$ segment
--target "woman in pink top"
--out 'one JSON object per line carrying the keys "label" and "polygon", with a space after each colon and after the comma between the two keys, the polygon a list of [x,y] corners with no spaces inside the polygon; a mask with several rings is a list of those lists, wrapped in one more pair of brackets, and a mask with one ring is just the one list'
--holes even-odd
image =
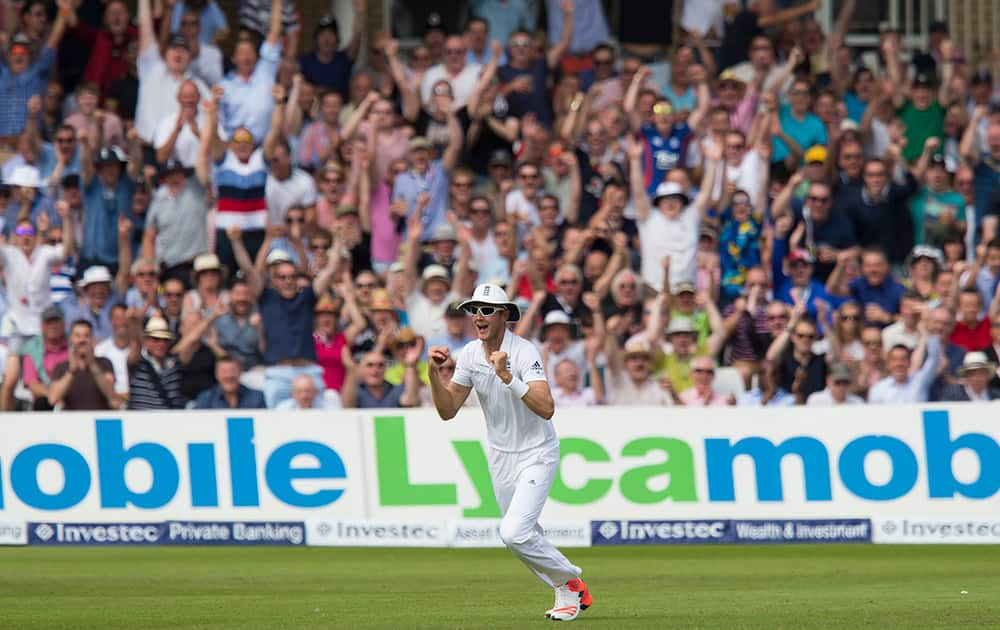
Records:
{"label": "woman in pink top", "polygon": [[[365,328],[365,321],[354,299],[353,287],[348,274],[345,283],[337,285],[337,291],[344,297],[335,299],[327,295],[321,297],[314,308],[314,345],[318,364],[322,367],[325,387],[339,392],[345,380],[345,367],[342,360],[342,352],[345,347],[350,347],[358,333]],[[344,329],[340,330],[341,308],[342,304],[347,311],[351,323]]]}

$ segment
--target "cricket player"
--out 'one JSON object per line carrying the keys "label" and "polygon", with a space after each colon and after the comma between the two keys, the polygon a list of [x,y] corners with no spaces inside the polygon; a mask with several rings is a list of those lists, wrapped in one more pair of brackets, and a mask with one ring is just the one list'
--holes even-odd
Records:
{"label": "cricket player", "polygon": [[503,289],[494,284],[482,284],[475,289],[472,298],[463,302],[460,307],[472,317],[477,338],[466,345],[458,354],[454,375],[449,384],[443,383],[438,369],[449,357],[449,349],[443,345],[429,348],[431,392],[435,406],[442,420],[450,420],[456,415],[471,391],[475,389],[485,416],[489,446],[489,467],[497,502],[503,515],[498,532],[506,547],[520,558],[539,578],[555,589],[555,606],[544,614],[554,621],[572,621],[593,602],[585,582],[579,579],[582,570],[573,564],[545,537],[538,520],[557,472],[559,463],[559,444],[551,419],[554,413],[554,404],[539,352],[531,342],[507,330],[507,323],[518,321],[520,314],[517,305],[509,301]]}

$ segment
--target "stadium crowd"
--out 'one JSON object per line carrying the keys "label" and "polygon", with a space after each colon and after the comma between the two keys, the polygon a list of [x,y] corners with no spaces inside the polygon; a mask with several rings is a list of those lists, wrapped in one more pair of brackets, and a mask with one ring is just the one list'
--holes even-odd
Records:
{"label": "stadium crowd", "polygon": [[516,333],[539,341],[557,405],[816,405],[981,400],[1000,398],[997,358],[1000,350],[1000,92],[989,67],[1000,59],[974,59],[951,43],[946,23],[933,23],[925,50],[906,49],[899,32],[883,28],[877,48],[849,48],[844,40],[855,2],[846,0],[829,34],[812,17],[822,2],[758,3],[716,18],[710,34],[689,28],[673,46],[662,9],[621,14],[618,34],[610,33],[599,0],[546,0],[545,32],[523,1],[473,0],[462,32],[445,33],[440,15],[431,14],[422,40],[404,54],[390,34],[367,35],[365,2],[353,0],[353,29],[344,33],[332,17],[301,24],[293,0],[242,0],[239,14],[226,16],[213,0],[138,0],[136,14],[121,0],[1,1],[0,129],[3,380],[0,409],[326,408],[428,406],[426,347],[445,344],[454,353],[474,336],[459,303],[480,282],[501,285],[522,307]]}

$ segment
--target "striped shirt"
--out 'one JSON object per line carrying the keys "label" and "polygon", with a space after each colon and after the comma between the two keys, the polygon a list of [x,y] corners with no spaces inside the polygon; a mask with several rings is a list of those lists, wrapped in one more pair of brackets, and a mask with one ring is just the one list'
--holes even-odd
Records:
{"label": "striped shirt", "polygon": [[158,369],[151,356],[143,349],[137,363],[129,365],[129,394],[128,408],[132,410],[151,410],[184,409],[185,401],[181,392],[181,383],[182,373],[181,366],[175,357],[168,357],[163,365]]}
{"label": "striped shirt", "polygon": [[262,230],[266,228],[267,220],[266,186],[268,171],[268,165],[264,159],[262,150],[256,149],[246,163],[241,162],[230,150],[226,152],[221,162],[217,164],[214,179],[217,191],[218,202],[216,218],[216,228],[222,230],[235,226],[245,230]]}

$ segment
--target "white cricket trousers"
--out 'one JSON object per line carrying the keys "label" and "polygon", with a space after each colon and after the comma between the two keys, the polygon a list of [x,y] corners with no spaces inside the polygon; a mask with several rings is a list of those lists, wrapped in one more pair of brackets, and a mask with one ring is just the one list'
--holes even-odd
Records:
{"label": "white cricket trousers", "polygon": [[512,552],[545,583],[554,587],[580,576],[582,570],[573,564],[546,538],[538,521],[557,473],[559,464],[559,446],[545,445],[537,448],[515,453],[490,449],[489,466],[495,494],[502,516],[499,528],[499,536],[508,548]]}

